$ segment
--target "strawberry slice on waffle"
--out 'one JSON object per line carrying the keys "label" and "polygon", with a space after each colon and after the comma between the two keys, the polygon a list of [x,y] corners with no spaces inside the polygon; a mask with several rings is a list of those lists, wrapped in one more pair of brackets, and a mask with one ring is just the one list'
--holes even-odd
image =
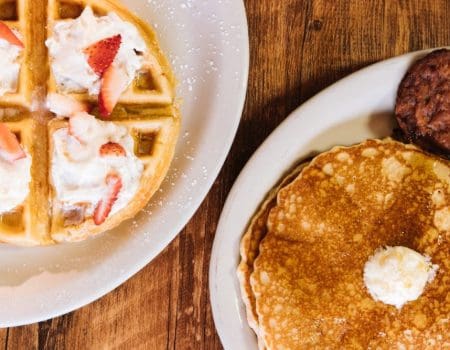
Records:
{"label": "strawberry slice on waffle", "polygon": [[3,39],[10,43],[10,44],[15,45],[21,48],[24,48],[24,44],[22,42],[8,25],[7,26],[4,22],[0,21],[0,39]]}
{"label": "strawberry slice on waffle", "polygon": [[119,194],[122,188],[122,181],[120,176],[116,173],[111,173],[107,175],[105,182],[107,186],[107,190],[103,198],[100,200],[95,209],[93,218],[95,225],[100,225],[105,222],[111,211],[112,207],[117,200]]}
{"label": "strawberry slice on waffle", "polygon": [[119,144],[114,142],[109,142],[101,146],[99,152],[101,157],[114,156],[118,157],[122,156],[126,156],[126,152],[124,148]]}
{"label": "strawberry slice on waffle", "polygon": [[4,158],[7,162],[12,162],[27,157],[17,138],[15,134],[11,132],[9,128],[4,123],[0,123],[0,157]]}
{"label": "strawberry slice on waffle", "polygon": [[90,66],[95,72],[98,76],[102,77],[107,68],[108,69],[114,60],[120,48],[121,43],[122,39],[120,34],[104,39],[97,42],[88,47],[84,51],[88,58],[88,62]]}
{"label": "strawberry slice on waffle", "polygon": [[127,87],[127,83],[128,81],[126,73],[122,70],[113,65],[111,65],[105,72],[103,76],[101,84],[101,88],[99,96],[99,107],[100,113],[102,117],[106,117],[110,116],[120,97]]}
{"label": "strawberry slice on waffle", "polygon": [[122,43],[122,38],[120,34],[104,39],[97,42],[85,49],[84,51],[88,58],[88,63],[98,76],[102,78],[101,83],[101,88],[98,101],[99,105],[100,113],[102,117],[107,117],[111,114],[121,95],[127,86],[127,77],[125,72],[114,65],[113,64]]}

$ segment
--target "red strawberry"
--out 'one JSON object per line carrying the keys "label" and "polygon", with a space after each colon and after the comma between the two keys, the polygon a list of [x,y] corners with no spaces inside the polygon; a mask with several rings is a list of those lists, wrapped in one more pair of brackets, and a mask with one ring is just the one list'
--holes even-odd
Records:
{"label": "red strawberry", "polygon": [[86,134],[91,125],[92,120],[94,117],[85,112],[77,113],[70,117],[69,122],[68,133],[75,138],[82,144],[86,144],[88,140],[84,139]]}
{"label": "red strawberry", "polygon": [[122,93],[127,87],[127,78],[126,74],[123,70],[119,69],[112,64],[104,73],[101,84],[101,87],[99,97],[99,108],[101,116],[108,117],[112,112],[120,97]]}
{"label": "red strawberry", "polygon": [[0,155],[6,160],[10,162],[21,159],[27,157],[19,142],[15,134],[11,132],[7,126],[3,123],[0,123]]}
{"label": "red strawberry", "polygon": [[3,22],[0,21],[0,38],[5,40],[11,44],[14,45],[21,47],[19,48],[24,48],[24,44],[22,42],[10,28],[10,27]]}
{"label": "red strawberry", "polygon": [[91,68],[100,76],[102,76],[107,68],[111,65],[115,58],[120,47],[121,43],[121,35],[119,34],[112,37],[101,40],[95,43],[88,47],[84,51],[88,58],[88,62]]}
{"label": "red strawberry", "polygon": [[109,142],[101,146],[99,152],[102,157],[109,156],[118,156],[116,157],[122,156],[126,156],[126,152],[125,150],[120,144],[112,142]]}
{"label": "red strawberry", "polygon": [[116,201],[119,193],[122,187],[122,181],[119,175],[115,173],[109,173],[106,178],[107,191],[104,197],[100,200],[95,209],[94,214],[93,220],[96,225],[101,225],[106,219],[109,215],[111,211],[112,207]]}
{"label": "red strawberry", "polygon": [[68,96],[55,93],[50,93],[47,97],[47,106],[51,112],[55,113],[58,116],[63,117],[67,117],[75,114],[79,112],[87,112],[89,107],[85,104],[73,98]]}

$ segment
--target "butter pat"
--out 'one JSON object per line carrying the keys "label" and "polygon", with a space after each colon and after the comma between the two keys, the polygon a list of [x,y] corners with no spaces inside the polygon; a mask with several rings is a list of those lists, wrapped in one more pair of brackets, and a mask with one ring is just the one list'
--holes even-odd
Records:
{"label": "butter pat", "polygon": [[430,258],[422,255],[415,251],[406,247],[397,246],[379,249],[369,259],[366,263],[364,269],[364,281],[365,285],[373,299],[396,307],[400,309],[408,302],[418,299],[422,294],[427,283],[433,281],[439,266],[432,264]]}

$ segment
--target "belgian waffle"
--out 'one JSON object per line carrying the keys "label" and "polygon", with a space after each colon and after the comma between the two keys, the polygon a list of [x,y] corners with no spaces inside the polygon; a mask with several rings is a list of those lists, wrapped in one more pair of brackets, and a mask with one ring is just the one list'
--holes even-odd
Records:
{"label": "belgian waffle", "polygon": [[27,16],[34,16],[30,13],[31,1],[23,0],[5,0],[0,2],[0,19],[11,28],[19,32],[25,47],[20,56],[20,63],[21,67],[16,91],[9,92],[0,97],[0,106],[30,108],[31,104],[31,100],[35,84],[33,80],[33,62],[35,54],[32,49],[34,30],[30,25],[31,21],[27,19]]}
{"label": "belgian waffle", "polygon": [[[114,227],[124,220],[132,217],[147,204],[149,199],[159,187],[168,169],[173,155],[176,137],[178,132],[178,120],[171,115],[159,116],[149,115],[148,118],[140,119],[129,119],[115,122],[127,127],[135,141],[135,153],[144,165],[144,170],[137,193],[133,201],[125,208],[109,218],[106,222],[98,226],[93,222],[92,218],[85,218],[78,213],[70,212],[64,212],[62,204],[57,199],[53,200],[51,226],[51,236],[58,241],[77,241],[85,239],[87,236],[102,232]],[[49,153],[50,160],[53,152],[53,146],[51,135],[60,128],[67,127],[68,122],[63,120],[54,120],[49,123],[49,138],[50,142]],[[69,226],[66,222],[69,215],[78,217],[79,222],[73,222],[73,217]],[[51,197],[56,199],[56,195],[51,189]]]}
{"label": "belgian waffle", "polygon": [[48,208],[48,202],[47,198],[48,188],[46,177],[47,172],[46,165],[46,151],[45,147],[41,147],[40,140],[44,130],[39,123],[27,117],[21,120],[6,123],[9,129],[15,134],[26,151],[31,155],[32,159],[40,159],[42,162],[33,161],[31,169],[32,180],[30,186],[30,193],[25,202],[10,212],[6,213],[0,215],[0,240],[4,242],[20,245],[31,245],[48,244],[52,242],[49,233],[49,224],[47,212]]}
{"label": "belgian waffle", "polygon": [[[17,92],[6,94],[0,98],[0,122],[4,122],[18,137],[22,145],[32,158],[30,193],[25,202],[11,212],[0,214],[0,241],[21,245],[43,245],[61,241],[77,241],[112,228],[124,220],[133,216],[146,205],[165,177],[172,159],[179,131],[180,119],[174,96],[175,81],[169,65],[162,53],[152,29],[115,0],[94,1],[62,0],[37,1],[33,0],[0,0],[0,20],[20,32],[25,48],[22,53],[20,74]],[[52,150],[52,133],[67,125],[67,120],[55,119],[45,107],[47,94],[53,92],[60,93],[51,72],[51,62],[44,42],[52,33],[53,26],[56,22],[78,17],[86,6],[91,6],[96,15],[105,15],[110,12],[116,13],[119,17],[135,26],[146,43],[148,49],[142,69],[130,87],[122,94],[117,106],[108,120],[127,127],[135,142],[135,155],[143,162],[144,170],[137,193],[126,207],[110,217],[102,225],[95,225],[91,218],[85,217],[78,223],[66,220],[69,213],[64,212],[54,193],[50,177],[50,169]],[[93,105],[96,99],[83,92],[68,95]],[[97,115],[95,106],[92,113]]]}
{"label": "belgian waffle", "polygon": [[[124,20],[134,24],[146,42],[149,51],[144,58],[143,68],[138,74],[135,80],[125,92],[121,96],[119,103],[126,105],[134,104],[163,105],[163,106],[172,104],[174,95],[173,91],[174,79],[167,62],[160,50],[154,33],[149,27],[138,18],[132,14],[116,1],[110,0],[97,1],[91,0],[48,0],[48,15],[47,19],[48,37],[51,37],[55,23],[76,18],[80,15],[86,6],[90,6],[96,15],[101,16],[105,15],[110,12],[114,12],[119,15]],[[91,96],[84,92],[79,92],[69,94],[73,97],[81,101],[91,102],[96,100],[96,96]],[[54,77],[50,74],[48,86],[49,92],[60,92],[55,82]]]}

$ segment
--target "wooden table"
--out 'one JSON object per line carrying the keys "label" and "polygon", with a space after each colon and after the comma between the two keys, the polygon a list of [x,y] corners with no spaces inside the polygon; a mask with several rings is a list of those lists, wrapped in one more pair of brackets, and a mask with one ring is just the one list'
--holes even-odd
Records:
{"label": "wooden table", "polygon": [[58,318],[30,326],[0,330],[0,347],[7,349],[61,348],[76,349],[122,348],[127,349],[221,349],[221,343],[215,331],[209,302],[208,269],[211,249],[217,222],[227,194],[240,171],[253,152],[279,123],[300,104],[335,81],[371,63],[410,51],[450,44],[450,1],[446,0],[310,0],[246,0],[248,14],[251,50],[251,64],[247,102],[241,125],[231,152],[210,193],[199,210],[181,234],[150,264],[127,282],[103,298],[79,310]]}

